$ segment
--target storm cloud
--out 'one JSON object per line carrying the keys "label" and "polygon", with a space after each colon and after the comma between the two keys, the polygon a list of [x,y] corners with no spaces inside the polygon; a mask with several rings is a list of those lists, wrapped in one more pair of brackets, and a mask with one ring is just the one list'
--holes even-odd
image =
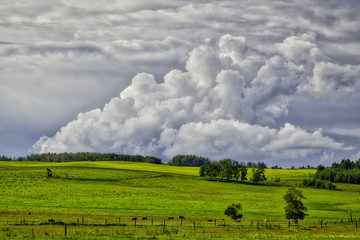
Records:
{"label": "storm cloud", "polygon": [[150,154],[168,159],[177,154],[197,154],[216,159],[230,157],[236,160],[266,161],[270,163],[314,165],[357,156],[360,150],[360,137],[354,129],[358,129],[359,110],[360,32],[359,17],[360,3],[356,1],[271,1],[255,0],[233,1],[149,1],[107,1],[103,2],[62,0],[49,2],[40,1],[4,3],[0,6],[0,67],[0,153],[16,156],[32,152],[90,151]]}

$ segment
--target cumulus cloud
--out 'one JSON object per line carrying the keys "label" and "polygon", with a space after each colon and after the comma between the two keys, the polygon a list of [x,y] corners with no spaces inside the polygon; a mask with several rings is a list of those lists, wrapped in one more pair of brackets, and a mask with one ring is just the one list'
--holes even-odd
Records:
{"label": "cumulus cloud", "polygon": [[323,135],[320,130],[311,133],[289,123],[277,128],[266,125],[274,122],[282,115],[287,114],[289,101],[297,94],[298,87],[306,83],[307,75],[304,66],[291,61],[294,55],[283,57],[276,55],[265,61],[252,80],[241,74],[241,61],[247,61],[245,37],[232,37],[228,34],[220,38],[217,48],[204,44],[191,51],[186,62],[186,71],[174,70],[166,74],[163,81],[157,81],[152,74],[139,73],[132,79],[132,83],[120,93],[120,97],[114,98],[101,109],[97,109],[84,113],[80,113],[76,119],[65,126],[53,137],[42,137],[32,148],[38,152],[91,151],[112,152],[163,156],[169,159],[176,154],[195,154],[217,159],[227,157],[238,159],[260,158],[265,159],[299,158],[326,150],[346,150],[350,148]]}
{"label": "cumulus cloud", "polygon": [[[96,149],[114,151],[128,147],[130,153],[144,151],[165,154],[165,145],[159,142],[166,132],[178,136],[180,129],[190,123],[201,124],[221,121],[233,121],[253,127],[268,128],[278,132],[288,123],[311,135],[319,129],[324,129],[322,136],[329,134],[338,142],[345,142],[344,146],[359,146],[360,140],[328,132],[329,128],[349,129],[358,127],[360,94],[359,67],[359,1],[319,1],[305,0],[300,3],[295,1],[240,0],[218,1],[146,1],[142,0],[128,2],[113,0],[100,4],[95,1],[55,0],[50,2],[36,0],[17,2],[3,2],[0,7],[1,18],[0,63],[0,153],[15,156],[28,154],[27,149],[43,135],[49,136],[46,149],[70,149],[69,141],[73,143],[72,151]],[[121,134],[114,135],[125,123],[143,130],[147,125],[154,127],[143,139],[133,137],[134,132],[123,130],[133,142],[128,144],[120,142]],[[62,143],[65,134],[59,134],[80,111],[84,113],[74,131],[74,135]],[[90,135],[86,133],[86,127],[101,121],[93,140],[86,140]],[[147,122],[145,116],[156,110],[157,120]],[[88,118],[87,112],[98,108],[86,124],[79,124]],[[309,155],[302,159],[320,158],[322,153]],[[334,158],[350,154],[339,150]],[[122,104],[125,98],[132,100]],[[95,140],[96,134],[102,137]],[[95,114],[102,118],[95,119]]]}

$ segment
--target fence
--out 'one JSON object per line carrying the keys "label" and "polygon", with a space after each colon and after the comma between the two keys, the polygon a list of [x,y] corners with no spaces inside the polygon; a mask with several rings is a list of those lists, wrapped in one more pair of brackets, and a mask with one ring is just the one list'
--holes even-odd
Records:
{"label": "fence", "polygon": [[[294,228],[306,230],[315,229],[358,229],[358,218],[351,221],[341,219],[328,221],[324,220],[320,221],[301,221],[298,225],[289,221],[266,221],[248,220],[237,222],[232,220],[218,219],[193,219],[174,217],[163,218],[143,217],[101,217],[81,216],[74,219],[66,218],[62,220],[34,218],[14,219],[10,219],[0,227],[10,230],[14,233],[21,230],[26,235],[34,237],[39,234],[52,236],[57,235],[69,236],[83,234],[122,234],[141,230],[146,231],[173,231],[186,230],[207,229],[214,230],[222,228],[240,230],[247,230],[251,229],[256,230],[264,229],[283,230]],[[6,235],[11,238],[11,234]]]}

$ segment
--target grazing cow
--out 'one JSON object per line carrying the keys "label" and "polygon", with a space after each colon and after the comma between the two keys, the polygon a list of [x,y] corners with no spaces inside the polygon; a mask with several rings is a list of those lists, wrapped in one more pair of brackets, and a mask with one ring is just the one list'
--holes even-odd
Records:
{"label": "grazing cow", "polygon": [[269,221],[266,219],[263,221],[266,223]]}
{"label": "grazing cow", "polygon": [[209,222],[210,222],[214,221],[211,219],[206,220]]}
{"label": "grazing cow", "polygon": [[27,212],[27,215],[31,215],[31,212]]}
{"label": "grazing cow", "polygon": [[179,216],[180,219],[185,219],[185,217],[183,216]]}
{"label": "grazing cow", "polygon": [[48,219],[48,222],[53,223],[56,221],[53,219]]}
{"label": "grazing cow", "polygon": [[147,220],[147,217],[142,217],[142,220]]}
{"label": "grazing cow", "polygon": [[173,218],[175,217],[172,216],[168,217],[168,219],[175,219]]}
{"label": "grazing cow", "polygon": [[137,217],[132,217],[131,220],[137,220]]}

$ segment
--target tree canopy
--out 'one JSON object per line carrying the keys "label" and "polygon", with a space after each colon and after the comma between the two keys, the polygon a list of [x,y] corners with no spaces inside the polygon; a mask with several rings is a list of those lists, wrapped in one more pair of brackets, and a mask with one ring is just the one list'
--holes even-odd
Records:
{"label": "tree canopy", "polygon": [[14,159],[8,158],[3,156],[0,160],[7,161],[11,160],[22,161],[29,161],[50,162],[63,162],[86,161],[122,161],[139,162],[143,162],[161,164],[161,159],[153,156],[129,155],[110,153],[93,153],[89,152],[69,153],[52,153],[36,154],[32,154],[26,157],[21,157]]}
{"label": "tree canopy", "polygon": [[283,197],[286,203],[285,210],[285,215],[287,219],[293,219],[297,225],[299,219],[303,219],[307,215],[304,211],[308,210],[307,209],[304,205],[301,200],[306,199],[303,195],[301,190],[296,189],[295,187],[290,187],[292,188],[289,188],[285,195]]}
{"label": "tree canopy", "polygon": [[226,215],[230,217],[235,220],[240,219],[243,217],[243,213],[242,215],[240,212],[242,209],[242,205],[239,203],[234,203],[230,205],[226,208],[226,209],[224,213]]}
{"label": "tree canopy", "polygon": [[204,157],[201,157],[193,155],[176,155],[167,163],[168,165],[177,166],[184,166],[197,167],[206,165],[211,163],[209,159]]}

